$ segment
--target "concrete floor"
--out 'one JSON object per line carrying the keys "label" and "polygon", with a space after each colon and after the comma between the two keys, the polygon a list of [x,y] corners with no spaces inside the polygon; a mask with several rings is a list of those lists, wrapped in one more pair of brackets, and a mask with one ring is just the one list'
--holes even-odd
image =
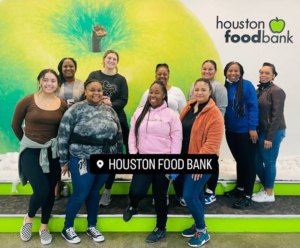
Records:
{"label": "concrete floor", "polygon": [[[60,236],[60,233],[53,233],[53,242],[48,247],[84,247],[121,248],[146,248],[150,247],[161,248],[170,247],[174,248],[181,247],[188,247],[187,243],[188,239],[181,237],[180,233],[168,233],[166,238],[154,244],[146,244],[145,239],[148,233],[104,233],[106,241],[102,243],[95,243],[88,236],[83,233],[78,234],[82,241],[79,245],[69,244]],[[300,233],[278,233],[274,234],[258,233],[211,233],[211,240],[202,247],[209,248],[282,248],[300,248]],[[40,242],[38,234],[34,233],[30,241],[26,242],[21,241],[19,233],[0,233],[0,248],[21,248],[26,247],[30,248],[41,247],[45,247]]]}

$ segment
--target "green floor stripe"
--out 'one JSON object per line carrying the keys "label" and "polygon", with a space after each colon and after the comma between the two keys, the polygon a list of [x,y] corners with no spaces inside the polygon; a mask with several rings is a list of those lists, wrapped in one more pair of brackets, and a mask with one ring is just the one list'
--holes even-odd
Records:
{"label": "green floor stripe", "polygon": [[[209,232],[289,232],[300,232],[300,218],[273,218],[275,219],[267,218],[206,218],[206,224],[208,227]],[[153,217],[137,218],[132,218],[129,222],[125,223],[121,217],[108,217],[104,218],[98,218],[98,228],[103,232],[151,232],[154,228],[157,220]],[[183,218],[173,217],[169,217],[167,224],[167,232],[181,232],[183,229],[188,228],[193,224],[193,219],[188,217]],[[0,218],[0,232],[19,232],[21,226],[24,218]],[[48,227],[51,232],[61,232],[62,228],[63,228],[64,218],[51,218]],[[86,232],[87,222],[86,218],[77,218],[74,225],[77,232]],[[36,218],[33,227],[33,232],[38,232],[40,224],[40,218]]]}
{"label": "green floor stripe", "polygon": [[[296,183],[275,183],[274,189],[275,195],[300,195],[300,182]],[[12,183],[0,183],[0,195],[32,195],[32,190],[30,183],[23,187],[18,183],[16,187],[19,193],[12,193]],[[125,195],[129,193],[130,182],[115,182],[112,187],[111,194],[121,195]],[[232,189],[237,185],[235,183],[229,182],[226,188],[219,182],[216,189],[216,195],[223,195],[223,193]],[[259,182],[254,185],[254,192],[258,192],[262,186]],[[170,196],[175,194],[174,189],[171,184],[169,191]],[[72,193],[72,183],[68,182],[69,183],[63,183],[68,185],[71,193]],[[151,194],[152,191],[150,186],[148,194]],[[105,187],[99,192],[102,193]]]}

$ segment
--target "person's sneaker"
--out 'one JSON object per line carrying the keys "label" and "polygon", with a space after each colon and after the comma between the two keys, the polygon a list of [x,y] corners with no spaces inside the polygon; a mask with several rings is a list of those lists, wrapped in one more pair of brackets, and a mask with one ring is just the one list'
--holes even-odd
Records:
{"label": "person's sneaker", "polygon": [[198,232],[198,230],[190,240],[189,239],[188,245],[192,247],[200,247],[206,243],[210,240],[210,234],[209,236],[207,229],[205,233],[201,232]]}
{"label": "person's sneaker", "polygon": [[210,194],[212,195],[207,195],[207,197],[205,197],[205,204],[207,205],[212,203],[216,201],[216,195],[214,194]]}
{"label": "person's sneaker", "polygon": [[132,216],[138,213],[138,209],[136,208],[131,207],[133,206],[128,206],[124,212],[123,215],[123,219],[126,223],[127,222],[132,218]]}
{"label": "person's sneaker", "polygon": [[61,234],[64,239],[68,242],[74,244],[81,242],[81,240],[77,235],[75,231],[75,228],[73,227],[71,227],[67,229],[63,229],[62,233]]}
{"label": "person's sneaker", "polygon": [[146,239],[146,242],[149,243],[153,243],[157,242],[161,239],[165,237],[166,237],[166,229],[164,228],[165,229],[160,229],[156,227],[152,233],[150,233]]}
{"label": "person's sneaker", "polygon": [[52,241],[52,236],[48,229],[43,229],[45,230],[39,231],[39,235],[41,240],[41,242],[43,245],[47,245],[51,243]]}
{"label": "person's sneaker", "polygon": [[95,242],[103,242],[105,239],[101,232],[96,228],[98,227],[92,227],[88,228],[86,233],[87,233],[88,236],[92,237]]}
{"label": "person's sneaker", "polygon": [[111,194],[108,192],[104,191],[102,194],[99,204],[101,206],[108,206],[110,204],[111,200]]}
{"label": "person's sneaker", "polygon": [[181,206],[186,207],[187,206],[185,201],[183,197],[179,197],[175,196],[175,199]]}
{"label": "person's sneaker", "polygon": [[20,236],[23,241],[29,241],[31,237],[32,233],[32,229],[33,223],[26,223],[26,219],[28,215],[28,213],[24,218],[23,224],[20,231]]}
{"label": "person's sneaker", "polygon": [[182,236],[185,237],[193,237],[194,235],[197,231],[194,223],[190,228],[186,229],[182,232]]}
{"label": "person's sneaker", "polygon": [[238,199],[233,205],[233,208],[239,209],[243,209],[248,206],[251,206],[252,204],[251,197],[246,197],[248,196],[244,195]]}
{"label": "person's sneaker", "polygon": [[263,195],[265,192],[264,188],[261,188],[259,192],[257,193],[255,193],[251,196],[253,197],[260,196],[258,195]]}
{"label": "person's sneaker", "polygon": [[236,186],[233,190],[226,192],[224,194],[225,197],[233,198],[238,197],[238,198],[242,196],[244,193],[244,191],[243,190],[239,190]]}
{"label": "person's sneaker", "polygon": [[273,202],[275,201],[275,197],[274,192],[272,196],[269,196],[265,191],[264,193],[257,195],[253,197],[252,196],[252,201],[257,202],[261,202],[259,203],[266,202]]}

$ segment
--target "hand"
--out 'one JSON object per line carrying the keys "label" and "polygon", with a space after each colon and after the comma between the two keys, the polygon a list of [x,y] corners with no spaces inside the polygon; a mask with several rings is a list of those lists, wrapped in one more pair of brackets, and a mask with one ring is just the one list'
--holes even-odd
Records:
{"label": "hand", "polygon": [[270,149],[272,146],[272,142],[265,140],[264,143],[264,149]]}
{"label": "hand", "polygon": [[202,179],[202,174],[192,174],[192,180],[193,178],[195,182],[196,181],[200,179],[201,177]]}
{"label": "hand", "polygon": [[68,176],[69,177],[70,177],[69,164],[68,163],[66,164],[62,167],[61,168],[61,174],[64,176],[67,172]]}
{"label": "hand", "polygon": [[250,138],[254,144],[255,143],[256,143],[258,139],[258,136],[257,131],[253,130],[250,130],[249,132]]}
{"label": "hand", "polygon": [[107,105],[110,106],[112,106],[112,104],[110,100],[108,99],[104,99],[102,102]]}

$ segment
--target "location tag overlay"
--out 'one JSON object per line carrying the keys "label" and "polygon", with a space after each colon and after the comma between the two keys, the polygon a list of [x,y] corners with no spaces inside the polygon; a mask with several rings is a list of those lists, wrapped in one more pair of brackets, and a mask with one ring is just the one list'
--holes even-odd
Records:
{"label": "location tag overlay", "polygon": [[139,154],[104,154],[98,155],[94,154],[90,156],[90,170],[92,174],[146,174],[211,174],[215,174],[219,172],[218,155],[208,155],[188,154],[184,155],[178,154],[159,154],[151,155],[147,154],[143,155]]}

